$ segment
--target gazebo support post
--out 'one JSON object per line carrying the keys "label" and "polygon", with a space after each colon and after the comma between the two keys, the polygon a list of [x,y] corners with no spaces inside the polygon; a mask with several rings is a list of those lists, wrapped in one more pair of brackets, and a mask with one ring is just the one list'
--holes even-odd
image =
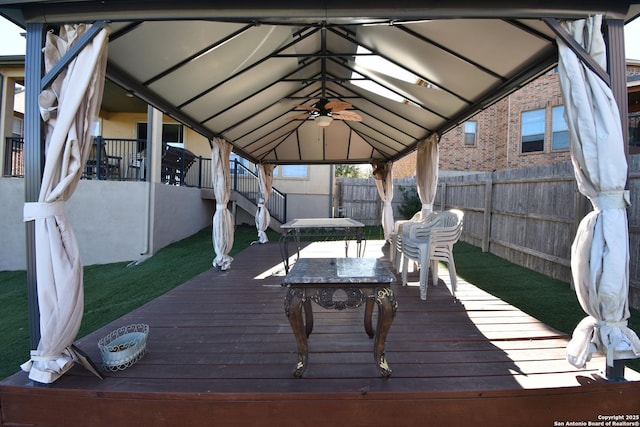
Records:
{"label": "gazebo support post", "polygon": [[[628,97],[626,79],[626,66],[624,36],[624,21],[617,19],[606,19],[604,29],[605,42],[607,47],[608,73],[610,77],[610,84],[613,95],[619,108],[623,139],[624,150],[627,161],[629,164],[628,127]],[[613,360],[613,367],[606,365],[605,373],[606,377],[609,381],[616,382],[624,381],[625,365],[626,364],[624,359]],[[629,181],[627,177],[625,188],[629,190]]]}
{"label": "gazebo support post", "polygon": [[[44,26],[40,23],[27,23],[25,70],[25,87],[26,91],[25,110],[25,202],[38,202],[44,164],[44,133],[38,103],[38,97],[41,91],[41,82],[44,67],[42,49],[44,45]],[[35,242],[35,224],[32,220],[25,223],[26,229],[26,267],[30,345],[32,349],[37,348],[40,340],[39,309],[38,305]]]}

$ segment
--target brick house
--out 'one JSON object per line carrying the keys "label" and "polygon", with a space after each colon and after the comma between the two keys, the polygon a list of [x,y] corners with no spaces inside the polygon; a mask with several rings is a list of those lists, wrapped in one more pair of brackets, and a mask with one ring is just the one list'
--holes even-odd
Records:
{"label": "brick house", "polygon": [[[568,137],[563,117],[563,103],[557,71],[554,69],[476,115],[442,136],[440,144],[440,171],[479,172],[527,167],[559,162],[569,161]],[[630,153],[639,153],[638,136],[638,117],[640,113],[640,61],[628,61],[627,68],[629,103],[630,127],[633,126],[631,140],[636,142],[630,146]],[[416,153],[413,152],[394,164],[394,177],[399,178],[415,176]],[[528,124],[523,127],[521,123],[523,116]]]}

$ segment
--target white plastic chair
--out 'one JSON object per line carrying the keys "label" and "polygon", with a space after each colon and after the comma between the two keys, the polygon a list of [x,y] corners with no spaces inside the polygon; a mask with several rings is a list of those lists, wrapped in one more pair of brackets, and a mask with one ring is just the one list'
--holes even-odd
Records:
{"label": "white plastic chair", "polygon": [[392,235],[392,255],[391,260],[397,272],[401,272],[403,264],[403,257],[402,244],[403,236],[408,235],[410,228],[419,225],[432,221],[438,213],[436,212],[429,213],[425,218],[422,218],[421,212],[417,212],[410,220],[402,220],[397,222],[396,229]]}
{"label": "white plastic chair", "polygon": [[416,222],[420,221],[422,216],[420,211],[412,216],[410,220],[401,220],[395,221],[394,230],[391,234],[391,241],[390,260],[396,271],[399,271],[401,262],[402,254],[401,245],[403,229],[404,224],[408,222]]}
{"label": "white plastic chair", "polygon": [[408,261],[412,260],[420,264],[420,298],[426,301],[427,293],[427,272],[431,267],[434,286],[438,282],[438,262],[442,261],[447,263],[450,277],[452,294],[455,299],[456,283],[456,272],[453,254],[453,245],[458,241],[462,231],[464,213],[460,210],[452,209],[436,215],[431,221],[417,225],[412,225],[409,229],[404,231],[402,246],[403,258],[402,280],[403,286],[407,286],[407,277]]}

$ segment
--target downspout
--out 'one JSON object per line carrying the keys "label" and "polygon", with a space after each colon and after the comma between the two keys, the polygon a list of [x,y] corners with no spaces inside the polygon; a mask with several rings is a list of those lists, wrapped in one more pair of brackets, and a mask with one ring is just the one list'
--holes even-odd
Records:
{"label": "downspout", "polygon": [[329,196],[329,218],[333,217],[333,204],[334,182],[334,165],[332,164],[331,163],[330,167]]}
{"label": "downspout", "polygon": [[145,150],[145,174],[146,182],[148,187],[146,196],[144,218],[146,222],[144,233],[144,250],[140,255],[143,257],[135,263],[141,262],[153,255],[154,249],[155,211],[155,191],[157,183],[160,182],[160,165],[162,153],[162,112],[148,105],[147,124],[147,146]]}
{"label": "downspout", "polygon": [[149,253],[151,229],[151,212],[152,190],[152,184],[150,178],[150,167],[149,157],[152,152],[151,147],[152,142],[153,120],[152,107],[148,105],[147,110],[147,138],[145,150],[146,155],[142,162],[144,162],[145,180],[147,187],[145,204],[144,209],[144,213],[145,223],[143,241],[143,247],[140,255],[144,257]]}

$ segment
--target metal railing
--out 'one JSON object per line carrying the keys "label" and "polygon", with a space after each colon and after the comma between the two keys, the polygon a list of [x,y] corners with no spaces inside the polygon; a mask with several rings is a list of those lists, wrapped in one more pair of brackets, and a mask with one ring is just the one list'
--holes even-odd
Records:
{"label": "metal railing", "polygon": [[7,137],[5,141],[5,150],[3,170],[3,177],[24,177],[24,138],[20,137]]}
{"label": "metal railing", "polygon": [[[148,160],[145,155],[146,139],[121,139],[96,137],[81,179],[90,179],[124,181],[143,181],[147,179]],[[165,149],[163,155],[161,181],[166,184],[201,188],[213,188],[211,173],[211,159],[201,157],[181,148],[171,147]],[[232,182],[232,190],[236,191],[257,205],[259,197],[259,186],[258,175],[237,160],[231,160],[230,167]],[[24,177],[24,139],[20,137],[6,137],[3,176],[8,177]],[[272,217],[281,222],[286,222],[286,195],[273,187],[272,192],[266,206]]]}
{"label": "metal railing", "polygon": [[640,147],[640,113],[630,113],[628,118],[629,132],[629,147]]}
{"label": "metal railing", "polygon": [[[230,160],[230,172],[232,180],[231,184],[232,190],[238,192],[257,206],[259,197],[259,179],[256,173],[246,166],[237,160]],[[286,222],[286,210],[287,196],[276,188],[272,188],[271,196],[266,204],[267,209],[272,217],[282,223]],[[211,173],[211,159],[205,158],[200,158],[201,171],[198,176],[198,180],[200,188],[213,188]]]}
{"label": "metal railing", "polygon": [[[257,205],[260,197],[259,184],[259,179],[256,173],[255,173],[237,160],[231,161],[231,174],[233,181],[233,189]],[[271,216],[282,223],[286,223],[286,195],[275,188],[272,188],[271,194],[265,206],[268,210]]]}
{"label": "metal railing", "polygon": [[125,181],[145,181],[145,154],[146,139],[126,139],[104,138],[99,136],[94,138],[93,144],[82,176],[83,179],[91,179]]}

